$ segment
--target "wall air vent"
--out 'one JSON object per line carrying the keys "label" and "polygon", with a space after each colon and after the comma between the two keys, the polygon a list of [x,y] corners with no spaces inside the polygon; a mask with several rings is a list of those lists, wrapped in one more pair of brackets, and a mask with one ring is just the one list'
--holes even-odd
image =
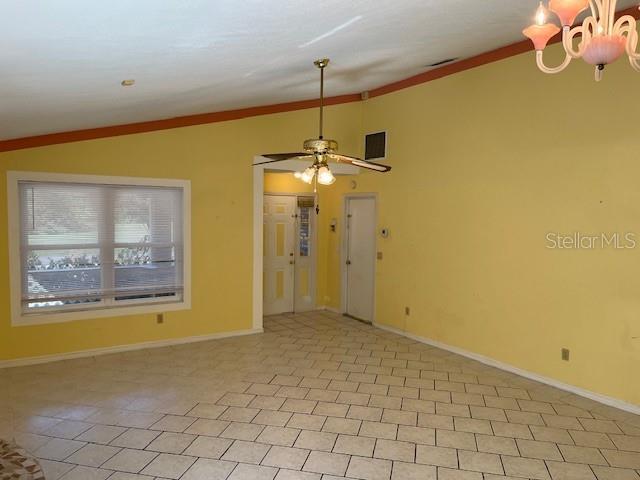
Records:
{"label": "wall air vent", "polygon": [[365,135],[365,160],[381,160],[386,158],[387,146],[386,131],[378,132]]}
{"label": "wall air vent", "polygon": [[457,58],[451,58],[443,60],[427,65],[427,67],[431,68],[432,67],[436,67],[440,66],[457,61],[459,58],[455,57]]}

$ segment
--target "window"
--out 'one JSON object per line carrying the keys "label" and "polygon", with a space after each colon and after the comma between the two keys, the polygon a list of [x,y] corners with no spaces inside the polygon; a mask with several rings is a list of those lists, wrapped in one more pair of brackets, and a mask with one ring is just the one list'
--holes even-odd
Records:
{"label": "window", "polygon": [[11,227],[14,248],[12,272],[12,308],[15,323],[37,323],[108,315],[139,313],[188,307],[187,277],[188,253],[188,182],[104,177],[80,177],[12,172],[9,181],[9,192],[18,203],[10,208],[13,218]]}

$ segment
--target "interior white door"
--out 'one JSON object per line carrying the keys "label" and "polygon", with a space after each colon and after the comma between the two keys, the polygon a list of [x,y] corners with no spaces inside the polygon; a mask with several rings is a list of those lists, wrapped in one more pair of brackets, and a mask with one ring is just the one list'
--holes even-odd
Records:
{"label": "interior white door", "polygon": [[346,242],[346,313],[355,318],[369,322],[374,321],[374,304],[376,240],[376,221],[375,214],[376,208],[375,197],[346,197],[346,225],[347,231]]}
{"label": "interior white door", "polygon": [[263,309],[265,315],[270,315],[294,311],[294,280],[295,258],[295,218],[297,206],[296,196],[264,195],[264,239],[263,254],[264,265],[263,269],[264,277]]}

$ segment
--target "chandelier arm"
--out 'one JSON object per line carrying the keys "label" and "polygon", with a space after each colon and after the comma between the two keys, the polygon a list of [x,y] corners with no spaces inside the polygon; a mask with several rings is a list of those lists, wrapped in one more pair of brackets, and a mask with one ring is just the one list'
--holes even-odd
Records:
{"label": "chandelier arm", "polygon": [[543,72],[549,74],[555,74],[560,72],[567,68],[573,58],[568,54],[566,55],[564,60],[559,66],[555,67],[548,67],[544,64],[543,57],[543,51],[539,50],[540,51],[536,51],[536,60],[538,68]]}
{"label": "chandelier arm", "polygon": [[629,62],[631,66],[635,71],[640,72],[640,64],[637,60],[630,57],[629,58]]}
{"label": "chandelier arm", "polygon": [[608,32],[606,32],[610,35],[614,32],[615,15],[617,3],[617,0],[604,0],[609,2],[608,21],[608,26],[607,24]]}
{"label": "chandelier arm", "polygon": [[640,53],[636,52],[638,41],[638,35],[636,27],[636,22],[635,18],[629,15],[622,16],[615,24],[614,27],[613,35],[623,36],[626,32],[627,39],[625,48],[626,52],[630,59],[636,60],[640,59]]}
{"label": "chandelier arm", "polygon": [[592,15],[595,18],[599,18],[600,14],[602,10],[602,4],[600,0],[589,0],[589,3]]}
{"label": "chandelier arm", "polygon": [[571,28],[567,26],[563,27],[562,41],[564,49],[569,56],[573,58],[580,58],[583,54],[586,43],[582,41],[578,46],[577,50],[574,49],[574,43],[573,41],[576,35],[581,33],[584,39],[585,25],[587,22],[586,19],[582,26]]}

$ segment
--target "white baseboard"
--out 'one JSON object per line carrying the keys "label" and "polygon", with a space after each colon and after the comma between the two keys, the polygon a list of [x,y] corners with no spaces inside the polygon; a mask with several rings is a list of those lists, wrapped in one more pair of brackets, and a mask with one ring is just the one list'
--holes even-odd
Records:
{"label": "white baseboard", "polygon": [[262,328],[241,330],[180,338],[145,342],[85,350],[73,352],[32,357],[21,358],[9,360],[0,360],[0,368],[4,368],[24,366],[81,358],[145,349],[172,346],[225,338],[255,334],[264,332]]}
{"label": "white baseboard", "polygon": [[418,342],[439,348],[505,371],[575,394],[615,408],[635,414],[640,416],[640,405],[632,404],[619,399],[594,392],[572,385],[561,382],[552,378],[543,376],[482,355],[427,338],[412,334],[396,328],[382,324],[374,323],[375,327],[412,339]]}

